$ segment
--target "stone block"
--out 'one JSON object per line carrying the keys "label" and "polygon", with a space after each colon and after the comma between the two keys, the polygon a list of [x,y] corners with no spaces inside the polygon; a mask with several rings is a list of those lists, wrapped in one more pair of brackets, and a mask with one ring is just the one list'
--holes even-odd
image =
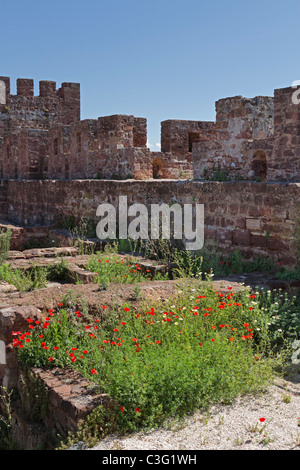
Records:
{"label": "stone block", "polygon": [[246,228],[251,231],[261,231],[261,219],[255,218],[247,218],[246,221]]}

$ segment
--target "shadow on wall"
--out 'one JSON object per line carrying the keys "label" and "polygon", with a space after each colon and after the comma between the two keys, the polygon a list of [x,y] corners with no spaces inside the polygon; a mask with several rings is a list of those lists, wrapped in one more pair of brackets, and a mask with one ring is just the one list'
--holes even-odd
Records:
{"label": "shadow on wall", "polygon": [[162,158],[158,157],[153,160],[153,178],[159,178],[161,177],[161,173],[164,165],[163,160]]}
{"label": "shadow on wall", "polygon": [[253,159],[252,165],[252,169],[254,173],[254,177],[259,179],[262,180],[266,180],[267,174],[267,164],[266,155],[264,151],[259,150],[255,152]]}

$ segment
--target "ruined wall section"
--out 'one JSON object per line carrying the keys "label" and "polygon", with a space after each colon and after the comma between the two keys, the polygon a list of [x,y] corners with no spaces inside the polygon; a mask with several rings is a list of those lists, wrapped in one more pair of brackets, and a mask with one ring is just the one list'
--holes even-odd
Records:
{"label": "ruined wall section", "polygon": [[274,104],[274,97],[256,97],[252,99],[244,98],[240,96],[223,99],[216,102],[216,135],[214,140],[198,142],[193,145],[193,161],[194,177],[197,179],[208,179],[215,171],[222,170],[230,177],[239,177],[249,179],[253,179],[259,177],[265,180],[266,176],[258,168],[257,175],[253,164],[254,157],[252,149],[253,142],[261,142],[268,141],[270,146],[274,130],[273,126]]}
{"label": "ruined wall section", "polygon": [[296,90],[292,87],[274,90],[274,144],[273,151],[268,164],[268,180],[273,181],[300,181],[300,105],[297,101],[295,102],[293,96]]}
{"label": "ruined wall section", "polygon": [[180,156],[171,154],[170,152],[152,152],[153,164],[153,178],[160,179],[193,179],[193,165],[192,154],[190,153],[184,158]]}
{"label": "ruined wall section", "polygon": [[147,122],[145,118],[139,118],[129,115],[115,115],[92,119],[88,119],[72,123],[68,126],[57,126],[49,130],[49,150],[48,179],[126,179],[130,178],[139,179],[147,179],[152,177],[152,160],[151,153],[146,146],[147,138]]}
{"label": "ruined wall section", "polygon": [[161,123],[161,152],[171,153],[177,156],[188,156],[192,151],[192,147],[195,142],[199,142],[205,140],[215,140],[215,123],[213,122],[183,120],[166,120]]}
{"label": "ruined wall section", "polygon": [[69,124],[74,121],[80,120],[80,84],[76,83],[62,83],[61,88],[56,89],[56,82],[50,81],[39,81],[39,96],[34,96],[34,80],[30,79],[23,79],[19,78],[17,81],[17,95],[10,94],[10,77],[0,77],[0,80],[6,84],[6,103],[0,105],[0,137],[7,133],[15,133],[25,128],[38,129],[48,129],[53,126],[59,124]]}
{"label": "ruined wall section", "polygon": [[30,79],[17,79],[17,95],[10,94],[10,77],[0,77],[5,84],[6,90],[6,104],[0,104],[0,137],[2,144],[0,148],[0,166],[1,178],[23,178],[42,179],[47,178],[48,170],[48,156],[49,152],[46,133],[54,126],[61,125],[67,125],[72,122],[80,120],[80,85],[76,83],[63,83],[60,88],[56,90],[56,82],[50,81],[39,81],[39,96],[34,96],[34,81]]}
{"label": "ruined wall section", "polygon": [[40,129],[23,129],[17,136],[17,169],[15,178],[22,179],[27,179],[40,180],[47,179],[48,175],[48,140],[49,136],[48,131]]}
{"label": "ruined wall section", "polygon": [[154,177],[171,179],[174,178],[193,178],[193,158],[192,154],[193,146],[200,142],[214,141],[216,137],[216,128],[214,122],[204,121],[178,120],[166,120],[161,123],[161,152],[157,152],[153,153],[154,160],[153,165]]}
{"label": "ruined wall section", "polygon": [[48,164],[48,179],[59,180],[65,180],[69,178],[70,145],[71,134],[70,130],[70,126],[56,126],[49,129],[48,148],[49,153]]}

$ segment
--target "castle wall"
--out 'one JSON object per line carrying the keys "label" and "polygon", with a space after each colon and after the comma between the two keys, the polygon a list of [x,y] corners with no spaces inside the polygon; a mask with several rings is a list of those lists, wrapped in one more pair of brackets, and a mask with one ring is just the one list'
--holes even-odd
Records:
{"label": "castle wall", "polygon": [[55,179],[64,180],[69,178],[69,170],[70,148],[70,126],[55,126],[57,127],[52,127],[49,131],[48,148],[49,152],[48,167],[48,179]]}
{"label": "castle wall", "polygon": [[151,154],[146,145],[147,138],[146,129],[146,119],[132,116],[118,115],[114,116],[107,116],[92,120],[88,119],[72,123],[68,126],[58,126],[49,130],[49,152],[48,179],[67,179],[114,178],[124,179],[128,178],[147,179],[153,175]]}
{"label": "castle wall", "polygon": [[215,122],[180,120],[166,120],[161,123],[161,151],[164,153],[171,153],[177,156],[188,156],[188,154],[192,152],[192,147],[195,142],[210,140],[215,140]]}
{"label": "castle wall", "polygon": [[141,121],[137,118],[131,115],[114,115],[110,116],[98,117],[98,132],[100,147],[101,150],[104,154],[109,155],[113,153],[120,148],[126,148],[135,147],[138,142],[141,143],[140,140],[144,142],[146,135],[142,133],[145,132],[145,120]]}
{"label": "castle wall", "polygon": [[274,149],[268,163],[268,179],[275,181],[300,181],[300,109],[299,104],[293,102],[293,94],[296,90],[291,87],[274,90]]}
{"label": "castle wall", "polygon": [[297,259],[297,247],[295,241],[295,226],[299,216],[299,208],[300,184],[286,183],[287,184],[244,182],[210,182],[169,180],[167,184],[160,180],[142,181],[82,180],[66,181],[25,181],[9,180],[8,185],[8,217],[10,222],[22,225],[50,225],[73,216],[79,221],[81,217],[87,217],[97,223],[96,210],[99,204],[106,202],[117,206],[119,195],[128,196],[128,205],[135,203],[149,204],[154,203],[171,205],[176,202],[180,204],[204,204],[205,226],[205,243],[213,242],[227,254],[230,250],[239,249],[247,256],[266,256],[277,259],[285,264],[294,265]]}
{"label": "castle wall", "polygon": [[193,154],[189,153],[185,156],[178,155],[174,155],[168,152],[152,152],[153,164],[153,178],[170,179],[193,179],[193,162],[192,155]]}
{"label": "castle wall", "polygon": [[[219,169],[223,170],[229,177],[239,177],[249,179],[255,179],[256,175],[253,169],[253,161],[254,155],[252,151],[253,142],[261,142],[266,140],[269,142],[273,135],[273,129],[274,99],[271,97],[258,97],[249,99],[238,96],[236,97],[222,99],[216,102],[216,131],[214,140],[202,141],[194,143],[193,148],[193,167],[195,179],[205,179],[210,176]],[[266,178],[265,174],[262,179]]]}
{"label": "castle wall", "polygon": [[80,119],[80,85],[76,83],[63,83],[57,91],[56,86],[56,82],[48,81],[39,81],[39,96],[34,96],[34,81],[31,79],[17,79],[17,95],[10,94],[10,81],[9,77],[0,77],[0,80],[6,84],[6,104],[0,104],[0,137],[7,133],[14,133],[26,128],[43,129],[47,129],[57,124],[67,124]]}

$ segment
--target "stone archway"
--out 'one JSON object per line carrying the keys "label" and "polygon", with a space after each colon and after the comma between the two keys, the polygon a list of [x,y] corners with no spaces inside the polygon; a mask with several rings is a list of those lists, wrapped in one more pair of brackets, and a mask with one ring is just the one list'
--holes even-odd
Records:
{"label": "stone archway", "polygon": [[261,150],[259,150],[255,152],[252,163],[252,169],[254,173],[254,177],[259,179],[266,180],[267,172],[267,161],[265,152]]}

